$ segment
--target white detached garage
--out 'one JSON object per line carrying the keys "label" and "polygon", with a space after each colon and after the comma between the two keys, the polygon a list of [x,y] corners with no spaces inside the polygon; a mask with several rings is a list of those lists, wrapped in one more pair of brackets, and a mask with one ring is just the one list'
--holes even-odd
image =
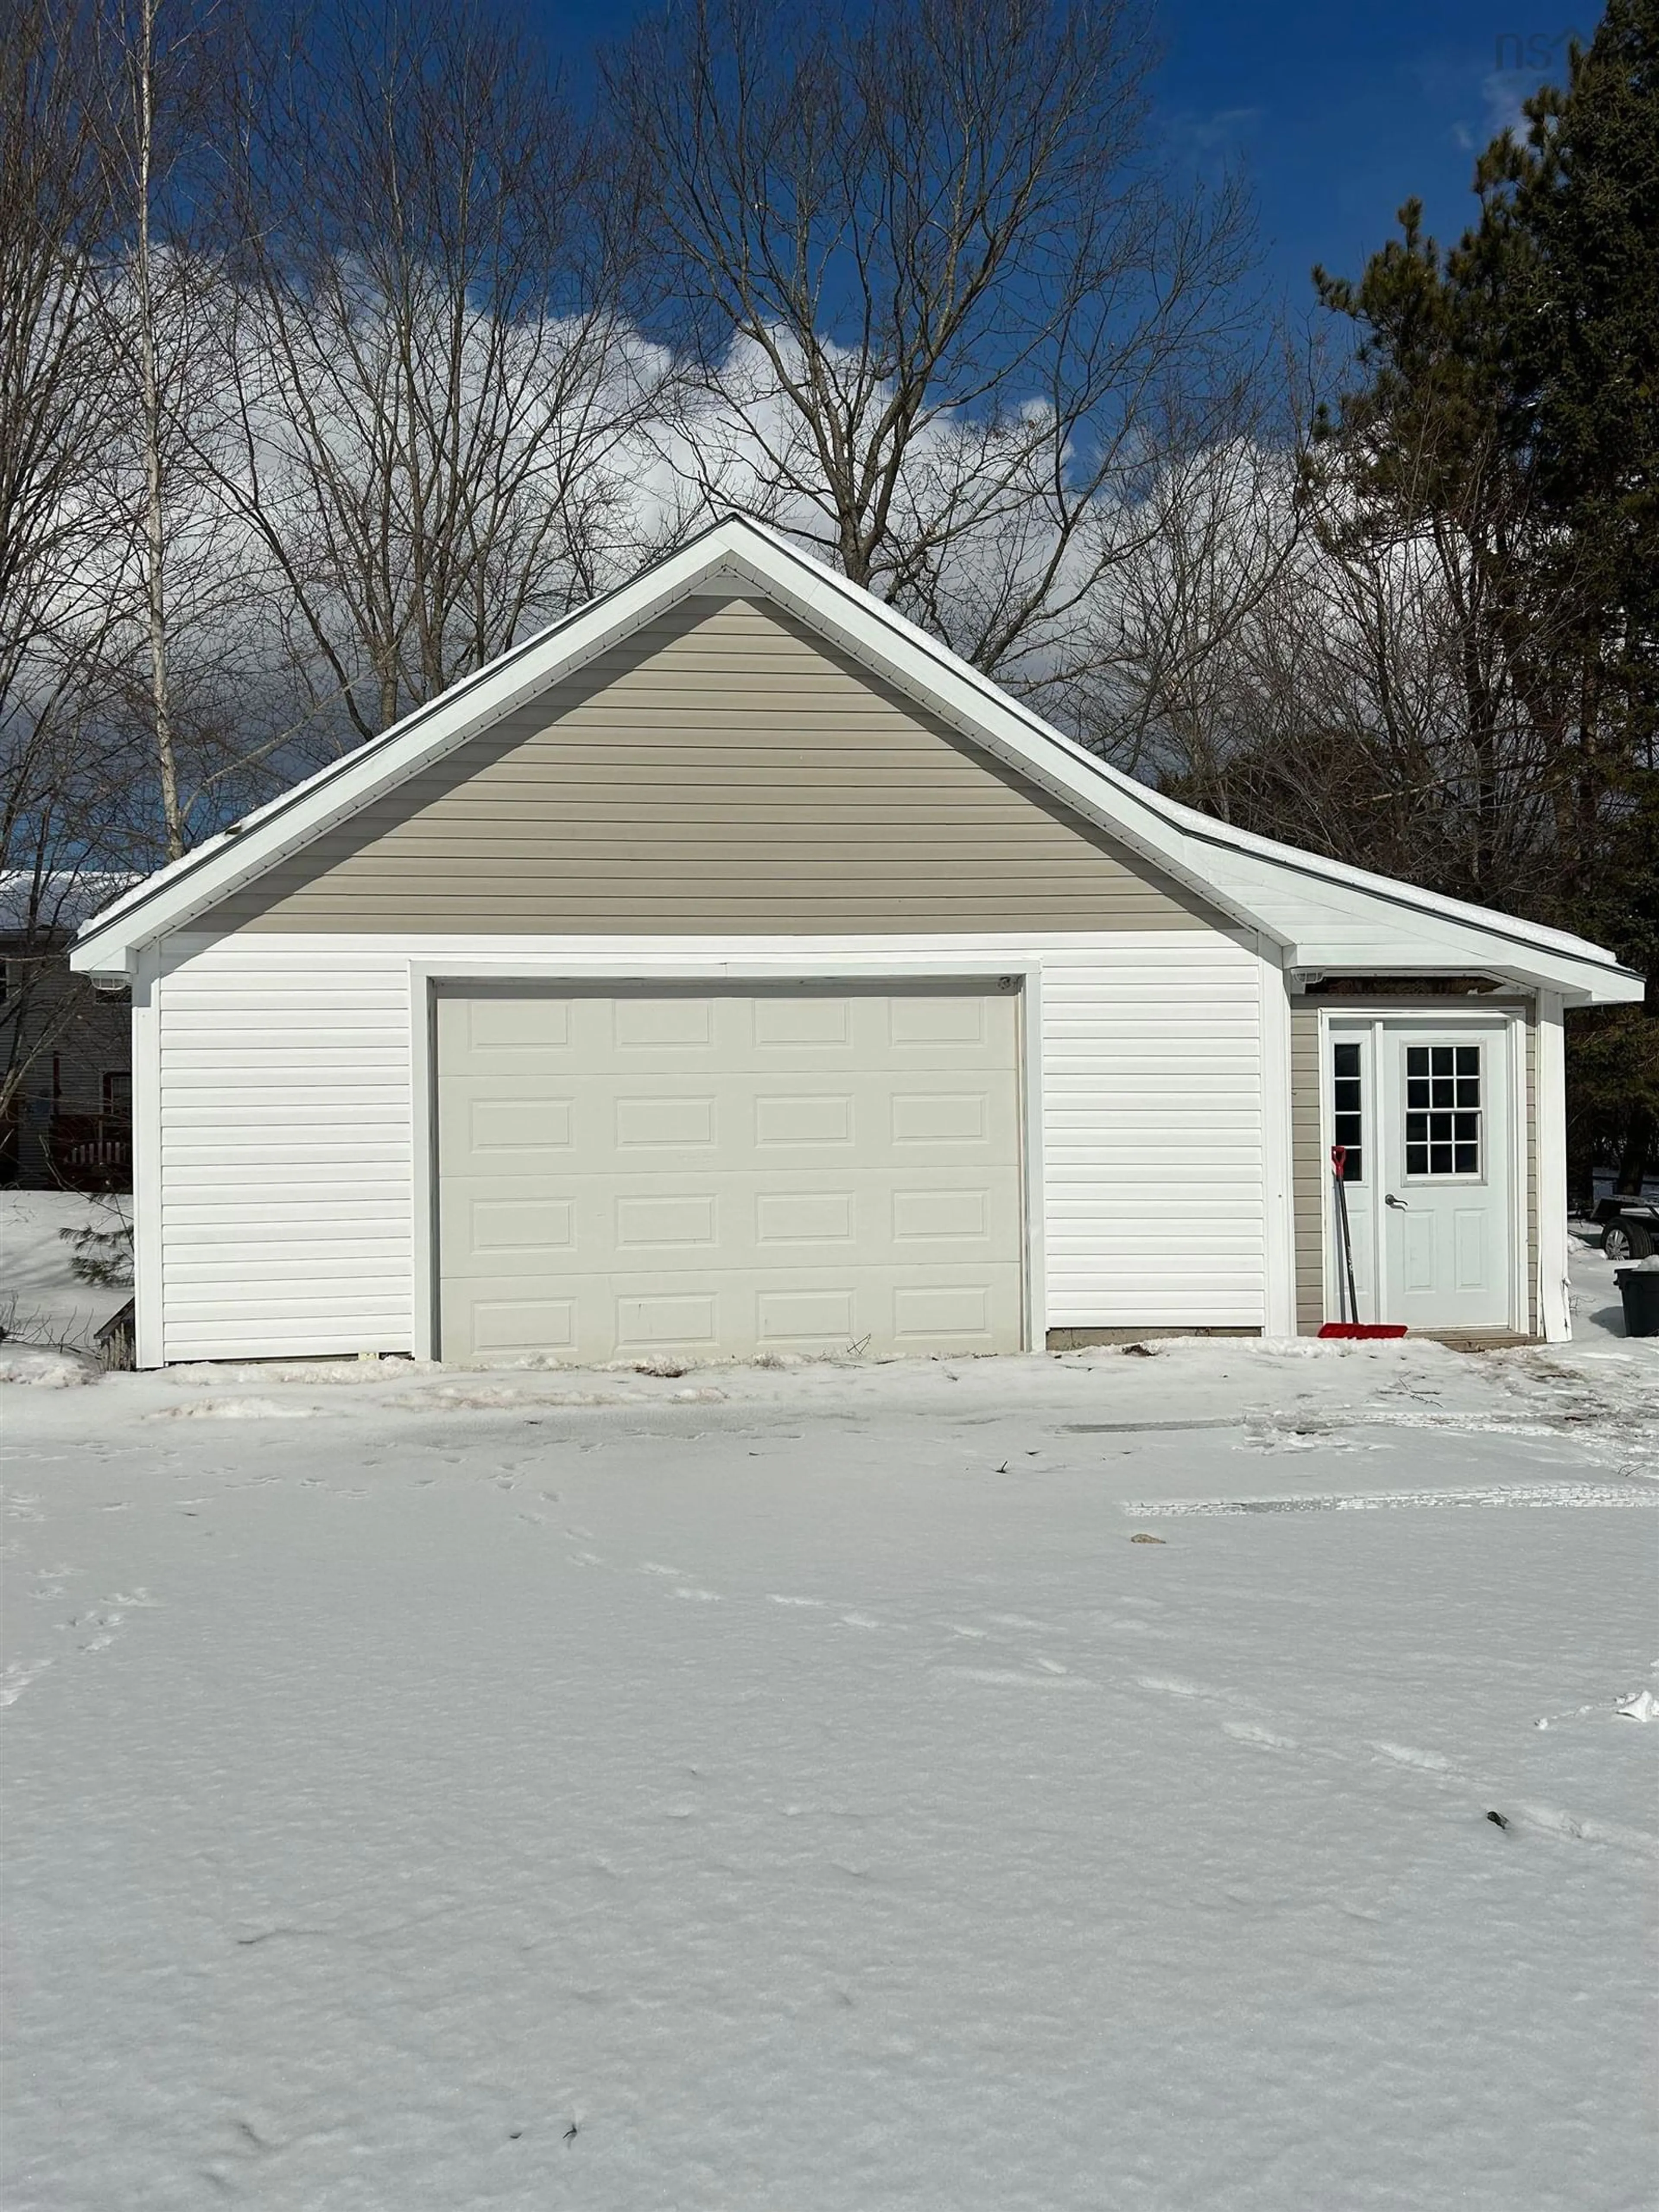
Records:
{"label": "white detached garage", "polygon": [[1013,1350],[1167,1327],[1287,1334],[1338,1314],[1328,1150],[1345,1143],[1361,1316],[1463,1333],[1566,1334],[1563,1008],[1639,998],[1642,982],[1595,945],[1230,830],[1109,770],[888,609],[747,520],[731,518],[128,894],[82,931],[73,964],[132,981],[139,1361],[405,1351],[458,1359]]}

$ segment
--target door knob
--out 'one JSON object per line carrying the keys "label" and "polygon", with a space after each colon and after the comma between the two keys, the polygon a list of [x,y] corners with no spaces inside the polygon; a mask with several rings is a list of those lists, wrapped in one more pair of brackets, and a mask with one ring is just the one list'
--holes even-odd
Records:
{"label": "door knob", "polygon": [[1385,1198],[1385,1206],[1396,1210],[1409,1210],[1406,1201],[1401,1200],[1392,1194],[1386,1194]]}

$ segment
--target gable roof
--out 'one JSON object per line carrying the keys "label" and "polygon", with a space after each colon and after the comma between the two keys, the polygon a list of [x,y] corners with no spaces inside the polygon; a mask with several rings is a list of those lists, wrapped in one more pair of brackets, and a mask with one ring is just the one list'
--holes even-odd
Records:
{"label": "gable roof", "polygon": [[1374,972],[1492,972],[1586,1003],[1640,999],[1643,982],[1603,949],[1574,936],[1454,900],[1242,831],[1168,799],[1090,754],[896,611],[750,518],[732,514],[626,584],[517,646],[392,727],[137,885],[82,927],[71,964],[94,973],[131,973],[143,949],[191,921],[321,833],[457,748],[692,592],[719,590],[768,596],[1079,815],[1280,948],[1287,968]]}

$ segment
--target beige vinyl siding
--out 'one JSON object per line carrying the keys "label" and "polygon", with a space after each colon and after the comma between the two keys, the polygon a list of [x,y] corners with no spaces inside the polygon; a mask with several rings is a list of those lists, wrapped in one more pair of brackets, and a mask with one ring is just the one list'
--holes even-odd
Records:
{"label": "beige vinyl siding", "polygon": [[990,930],[1014,926],[1080,931],[1225,928],[1220,915],[950,731],[942,722],[768,601],[690,597],[616,647],[224,901],[194,926],[206,931],[374,933],[435,928],[509,933],[680,934]]}
{"label": "beige vinyl siding", "polygon": [[1320,1009],[1316,1002],[1294,1000],[1291,1011],[1291,1152],[1297,1328],[1299,1334],[1316,1334],[1324,1320],[1323,1243],[1325,1166],[1321,1121]]}

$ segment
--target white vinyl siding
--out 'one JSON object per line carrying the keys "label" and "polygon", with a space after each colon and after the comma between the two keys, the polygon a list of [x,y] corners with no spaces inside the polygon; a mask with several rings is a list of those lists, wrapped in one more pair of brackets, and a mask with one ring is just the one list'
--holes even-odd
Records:
{"label": "white vinyl siding", "polygon": [[688,975],[724,961],[772,969],[878,973],[881,963],[946,962],[988,974],[1036,971],[1040,1095],[1042,1280],[1032,1285],[1037,1328],[1262,1327],[1266,1311],[1261,1039],[1262,966],[1251,943],[1218,931],[1158,931],[1060,936],[731,939],[306,937],[247,933],[216,940],[172,939],[155,990],[162,1137],[158,1175],[139,1229],[160,1300],[161,1341],[140,1347],[145,1361],[410,1350],[416,1339],[416,1128],[425,1121],[412,1094],[411,969],[570,974],[683,961]]}
{"label": "white vinyl siding", "polygon": [[1118,954],[1109,947],[1043,955],[1042,1053],[1048,1327],[1264,1326],[1265,1227],[1261,997],[1264,969],[1257,960],[1218,935]]}
{"label": "white vinyl siding", "polygon": [[292,941],[264,949],[227,944],[164,975],[158,987],[161,1095],[161,1297],[166,1359],[410,1349],[411,1324],[412,1203],[408,964],[382,947],[372,953],[325,952]]}

